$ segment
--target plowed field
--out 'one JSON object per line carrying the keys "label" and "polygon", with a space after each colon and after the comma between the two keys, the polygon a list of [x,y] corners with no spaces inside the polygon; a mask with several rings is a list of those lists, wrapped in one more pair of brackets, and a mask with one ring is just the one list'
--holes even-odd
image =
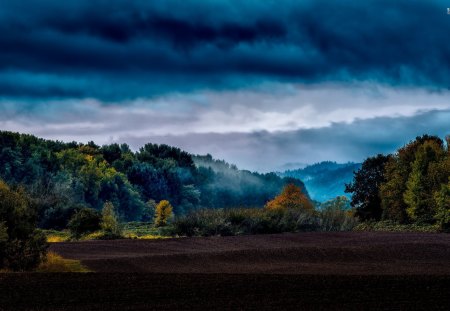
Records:
{"label": "plowed field", "polygon": [[298,309],[409,310],[450,310],[450,234],[441,234],[348,232],[344,233],[307,233],[232,237],[186,238],[162,240],[134,240],[94,241],[52,244],[51,250],[67,258],[78,259],[96,273],[78,274],[0,274],[0,309],[104,310],[193,309],[260,309]]}

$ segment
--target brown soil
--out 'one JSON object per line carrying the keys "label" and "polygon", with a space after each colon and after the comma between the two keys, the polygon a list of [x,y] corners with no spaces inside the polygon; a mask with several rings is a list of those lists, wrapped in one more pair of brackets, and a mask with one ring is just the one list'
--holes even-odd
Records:
{"label": "brown soil", "polygon": [[91,241],[72,243],[59,243],[51,245],[51,250],[67,258],[78,259],[92,270],[99,272],[140,272],[163,273],[250,273],[283,274],[384,275],[450,275],[450,235],[438,234],[352,232],[340,233],[309,233],[200,238],[186,238],[162,240],[135,240]]}
{"label": "brown soil", "polygon": [[180,310],[191,309],[214,310],[433,310],[450,310],[450,235],[439,234],[373,233],[301,233],[297,234],[266,235],[237,237],[189,238],[150,241],[136,240],[98,241],[53,244],[50,249],[68,258],[79,259],[97,273],[53,274],[23,273],[0,274],[0,310]]}

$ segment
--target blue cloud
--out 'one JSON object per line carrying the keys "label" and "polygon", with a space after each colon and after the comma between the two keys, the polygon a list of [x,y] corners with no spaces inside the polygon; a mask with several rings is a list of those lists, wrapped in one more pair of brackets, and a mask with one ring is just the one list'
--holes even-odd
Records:
{"label": "blue cloud", "polygon": [[[0,3],[0,75],[11,77],[0,80],[0,97],[56,98],[83,98],[90,97],[108,100],[153,96],[176,91],[240,88],[263,81],[285,81],[309,83],[328,81],[369,81],[397,85],[444,89],[450,87],[450,46],[448,42],[450,19],[446,13],[447,1],[376,0],[364,1],[194,1],[100,1],[84,0],[67,2],[59,1],[26,1],[5,0]],[[21,80],[12,78],[11,72],[25,73],[29,78]],[[42,74],[51,77],[43,83]]]}

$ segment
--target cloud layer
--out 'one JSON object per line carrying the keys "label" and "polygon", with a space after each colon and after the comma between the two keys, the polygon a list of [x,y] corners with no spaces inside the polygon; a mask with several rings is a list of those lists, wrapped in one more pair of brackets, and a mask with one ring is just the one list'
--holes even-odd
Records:
{"label": "cloud layer", "polygon": [[0,92],[3,96],[43,98],[95,98],[105,100],[120,100],[178,91],[238,88],[268,80],[313,83],[324,81],[372,81],[394,85],[425,86],[431,88],[448,88],[450,84],[450,47],[448,40],[450,21],[446,13],[446,1],[375,0],[365,1],[230,1],[116,1],[87,0],[73,1],[27,1],[5,0],[0,3]]}
{"label": "cloud layer", "polygon": [[252,170],[270,170],[289,162],[312,163],[320,160],[359,161],[373,153],[390,152],[415,136],[425,133],[444,135],[449,133],[450,89],[450,18],[447,14],[448,1],[388,0],[351,1],[311,0],[302,1],[218,0],[214,1],[178,0],[153,1],[99,0],[59,1],[48,0],[32,1],[2,0],[0,7],[0,129],[20,131],[56,139],[107,142],[128,142],[136,148],[149,141],[176,145],[194,153],[209,153]]}
{"label": "cloud layer", "polygon": [[290,162],[310,163],[321,160],[360,161],[371,154],[381,152],[391,152],[417,135],[425,133],[444,135],[449,131],[450,110],[449,91],[432,92],[422,89],[402,88],[363,83],[359,84],[322,84],[316,85],[274,84],[252,89],[229,91],[211,91],[186,94],[172,94],[150,99],[138,99],[130,101],[106,104],[93,99],[79,100],[54,100],[36,105],[26,101],[0,101],[0,110],[4,112],[0,119],[0,127],[56,139],[88,141],[94,139],[97,143],[128,142],[136,149],[148,142],[172,144],[194,153],[210,153],[233,162],[244,168],[255,170],[271,170]]}

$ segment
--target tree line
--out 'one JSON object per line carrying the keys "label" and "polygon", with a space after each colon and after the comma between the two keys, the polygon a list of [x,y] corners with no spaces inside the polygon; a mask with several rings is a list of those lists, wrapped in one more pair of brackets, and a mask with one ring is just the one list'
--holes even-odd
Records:
{"label": "tree line", "polygon": [[389,220],[402,224],[412,223],[421,224],[438,224],[443,230],[450,231],[450,136],[446,137],[446,143],[437,136],[424,135],[419,137],[400,148],[394,154],[380,155],[366,159],[359,170],[355,172],[353,181],[346,185],[346,192],[352,193],[351,205],[356,208],[356,216],[363,220]]}
{"label": "tree line", "polygon": [[[156,203],[165,200],[169,201],[175,215],[182,215],[199,208],[259,207],[278,194],[285,184],[293,182],[304,188],[303,184],[297,180],[279,177],[274,174],[261,174],[239,170],[235,167],[224,162],[215,160],[210,156],[194,156],[177,148],[165,145],[146,144],[137,151],[132,151],[127,144],[113,144],[98,146],[93,141],[86,144],[74,142],[63,142],[43,139],[30,135],[0,131],[0,179],[14,189],[21,187],[29,199],[31,207],[36,211],[36,217],[39,227],[49,229],[61,229],[66,228],[71,217],[78,211],[84,208],[91,208],[99,212],[107,201],[114,206],[121,221],[151,221],[155,213]],[[194,159],[203,159],[202,164],[195,165]]]}

